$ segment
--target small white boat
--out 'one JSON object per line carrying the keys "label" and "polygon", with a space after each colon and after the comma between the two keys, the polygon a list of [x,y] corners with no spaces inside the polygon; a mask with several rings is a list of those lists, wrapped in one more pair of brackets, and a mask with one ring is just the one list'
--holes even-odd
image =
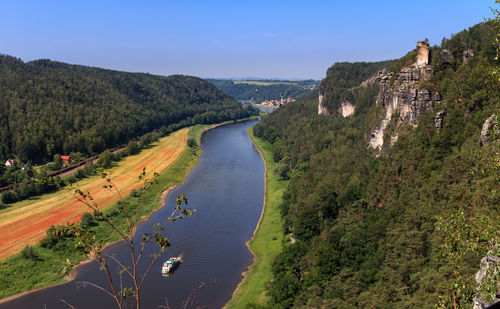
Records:
{"label": "small white boat", "polygon": [[163,264],[162,268],[162,272],[163,274],[167,274],[173,271],[181,262],[181,261],[180,257],[171,257]]}

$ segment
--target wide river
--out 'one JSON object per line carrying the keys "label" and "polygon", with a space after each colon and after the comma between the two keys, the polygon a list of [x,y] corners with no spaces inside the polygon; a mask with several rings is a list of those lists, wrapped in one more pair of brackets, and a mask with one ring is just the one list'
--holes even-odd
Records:
{"label": "wide river", "polygon": [[[173,244],[152,269],[142,290],[142,308],[158,308],[167,304],[173,309],[180,308],[191,292],[193,303],[187,307],[221,308],[230,298],[235,288],[242,278],[241,273],[252,263],[252,256],[245,244],[252,235],[260,216],[263,204],[264,184],[264,163],[251,142],[245,130],[255,124],[257,120],[225,125],[205,132],[201,145],[204,151],[196,168],[192,170],[185,183],[172,190],[167,198],[167,206],[153,214],[149,221],[140,225],[136,237],[138,243],[145,232],[149,231],[152,223],[159,222],[166,226],[166,232]],[[76,279],[68,283],[38,291],[1,305],[0,308],[68,308],[61,299],[77,308],[113,308],[115,304],[112,298],[92,286],[83,287],[81,282],[87,281],[108,288],[104,273],[95,261],[80,267]],[[166,218],[170,216],[172,207],[180,193],[184,193],[189,201],[189,207],[196,209],[195,216],[170,224],[166,224]],[[182,254],[184,261],[170,277],[162,277],[161,266],[168,257]],[[118,259],[128,261],[129,252],[122,242],[108,248],[106,252],[115,254]],[[148,245],[146,252],[148,259],[154,247]],[[130,298],[128,307],[133,308],[134,299]],[[209,283],[203,288],[195,291],[202,283]],[[120,281],[117,274],[114,281]]]}

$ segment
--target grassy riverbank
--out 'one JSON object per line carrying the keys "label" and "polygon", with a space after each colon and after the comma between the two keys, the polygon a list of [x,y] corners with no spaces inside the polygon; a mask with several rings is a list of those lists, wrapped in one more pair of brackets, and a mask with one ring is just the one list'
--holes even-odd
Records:
{"label": "grassy riverbank", "polygon": [[[87,258],[74,250],[74,243],[72,239],[61,239],[54,248],[50,249],[37,245],[33,246],[36,256],[31,259],[24,258],[21,254],[17,254],[0,262],[0,299],[25,291],[40,288],[66,281],[63,272],[68,260],[71,265],[76,265]],[[187,139],[192,138],[198,141],[198,146],[192,147],[186,147],[173,163],[164,170],[157,179],[156,183],[151,186],[144,197],[140,212],[141,217],[145,217],[162,206],[161,195],[163,191],[177,184],[182,183],[189,172],[197,163],[201,151],[200,147],[201,135],[208,125],[198,125],[189,128]],[[118,236],[105,224],[101,223],[91,228],[102,243],[118,240]],[[124,224],[125,217],[121,216],[115,201],[114,205],[103,211],[118,225]],[[130,195],[124,198],[131,210],[138,206],[138,199]],[[142,171],[137,171],[135,177]]]}
{"label": "grassy riverbank", "polygon": [[271,264],[274,259],[281,251],[283,239],[282,225],[282,221],[280,213],[280,207],[283,193],[287,187],[288,181],[280,180],[278,176],[272,172],[277,165],[272,158],[272,145],[254,136],[249,129],[249,135],[263,157],[266,165],[266,187],[263,213],[254,237],[248,243],[250,249],[254,255],[254,262],[246,273],[244,278],[235,291],[232,298],[225,308],[229,309],[234,308],[243,308],[249,304],[265,304],[269,297],[266,295],[267,283],[272,279]]}

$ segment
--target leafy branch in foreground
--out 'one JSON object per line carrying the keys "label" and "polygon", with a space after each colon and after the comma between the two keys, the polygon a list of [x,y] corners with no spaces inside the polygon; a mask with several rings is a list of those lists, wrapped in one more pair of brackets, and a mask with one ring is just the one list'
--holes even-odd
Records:
{"label": "leafy branch in foreground", "polygon": [[[54,235],[73,235],[77,240],[77,248],[97,260],[104,271],[109,285],[109,290],[98,285],[88,282],[80,282],[84,286],[92,286],[102,291],[113,298],[118,308],[123,308],[127,297],[134,297],[136,301],[136,308],[140,309],[140,292],[146,278],[153,265],[171,244],[168,238],[164,236],[164,228],[158,223],[152,223],[152,232],[142,235],[142,240],[138,246],[134,242],[134,236],[135,228],[140,220],[139,214],[145,193],[159,175],[155,172],[152,178],[146,178],[146,169],[144,168],[137,181],[143,181],[144,185],[138,190],[139,202],[137,208],[130,207],[108,173],[102,171],[101,176],[107,183],[102,187],[119,197],[118,206],[127,219],[124,227],[120,227],[102,213],[98,203],[94,199],[89,192],[84,192],[79,189],[67,189],[77,200],[93,211],[95,219],[105,222],[127,245],[131,259],[131,265],[126,265],[114,256],[104,252],[104,244],[98,241],[94,232],[81,224],[69,224],[60,226],[53,230]],[[177,199],[176,205],[167,221],[174,222],[187,216],[192,216],[195,210],[186,207],[188,201],[183,193]],[[158,247],[148,263],[146,269],[143,273],[138,271],[139,262],[143,256],[146,245],[152,242]],[[118,283],[113,280],[109,262],[114,262],[120,268],[120,279]],[[128,276],[132,282],[132,287],[123,287],[123,275]]]}

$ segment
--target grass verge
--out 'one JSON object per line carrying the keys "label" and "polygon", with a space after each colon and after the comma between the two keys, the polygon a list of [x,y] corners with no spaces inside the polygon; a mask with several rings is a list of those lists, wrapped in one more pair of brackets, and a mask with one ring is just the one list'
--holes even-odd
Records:
{"label": "grass verge", "polygon": [[[70,265],[76,265],[88,258],[74,250],[74,240],[70,238],[61,240],[51,249],[42,247],[38,244],[33,247],[37,257],[28,260],[20,254],[14,255],[0,262],[0,299],[26,291],[40,288],[55,284],[64,282],[68,279],[64,274],[64,269]],[[186,147],[176,160],[160,174],[155,184],[150,187],[143,198],[140,208],[140,216],[145,217],[162,206],[160,196],[164,190],[183,182],[190,169],[196,165],[201,151],[200,146],[193,147]],[[118,235],[111,230],[106,224],[100,223],[90,229],[96,232],[97,239],[103,243],[115,241],[119,239]],[[106,209],[103,213],[108,216],[118,225],[125,225],[125,218],[121,213],[116,202],[112,206]],[[194,138],[200,144],[202,132],[210,125],[197,125],[189,128],[188,138]],[[130,210],[138,206],[138,199],[128,195],[125,199]]]}
{"label": "grass verge", "polygon": [[280,213],[280,205],[282,201],[282,196],[288,184],[288,181],[280,180],[278,176],[272,172],[277,165],[272,158],[272,145],[254,136],[251,129],[249,132],[250,137],[254,144],[260,152],[265,162],[266,166],[265,178],[266,184],[265,196],[263,213],[254,236],[247,244],[254,255],[254,263],[249,267],[248,271],[244,274],[244,278],[233,294],[232,299],[226,304],[225,308],[229,309],[234,308],[243,308],[247,305],[252,303],[262,305],[267,303],[268,297],[266,294],[267,284],[272,278],[271,264],[274,259],[281,251],[284,236],[282,230],[282,221]]}

